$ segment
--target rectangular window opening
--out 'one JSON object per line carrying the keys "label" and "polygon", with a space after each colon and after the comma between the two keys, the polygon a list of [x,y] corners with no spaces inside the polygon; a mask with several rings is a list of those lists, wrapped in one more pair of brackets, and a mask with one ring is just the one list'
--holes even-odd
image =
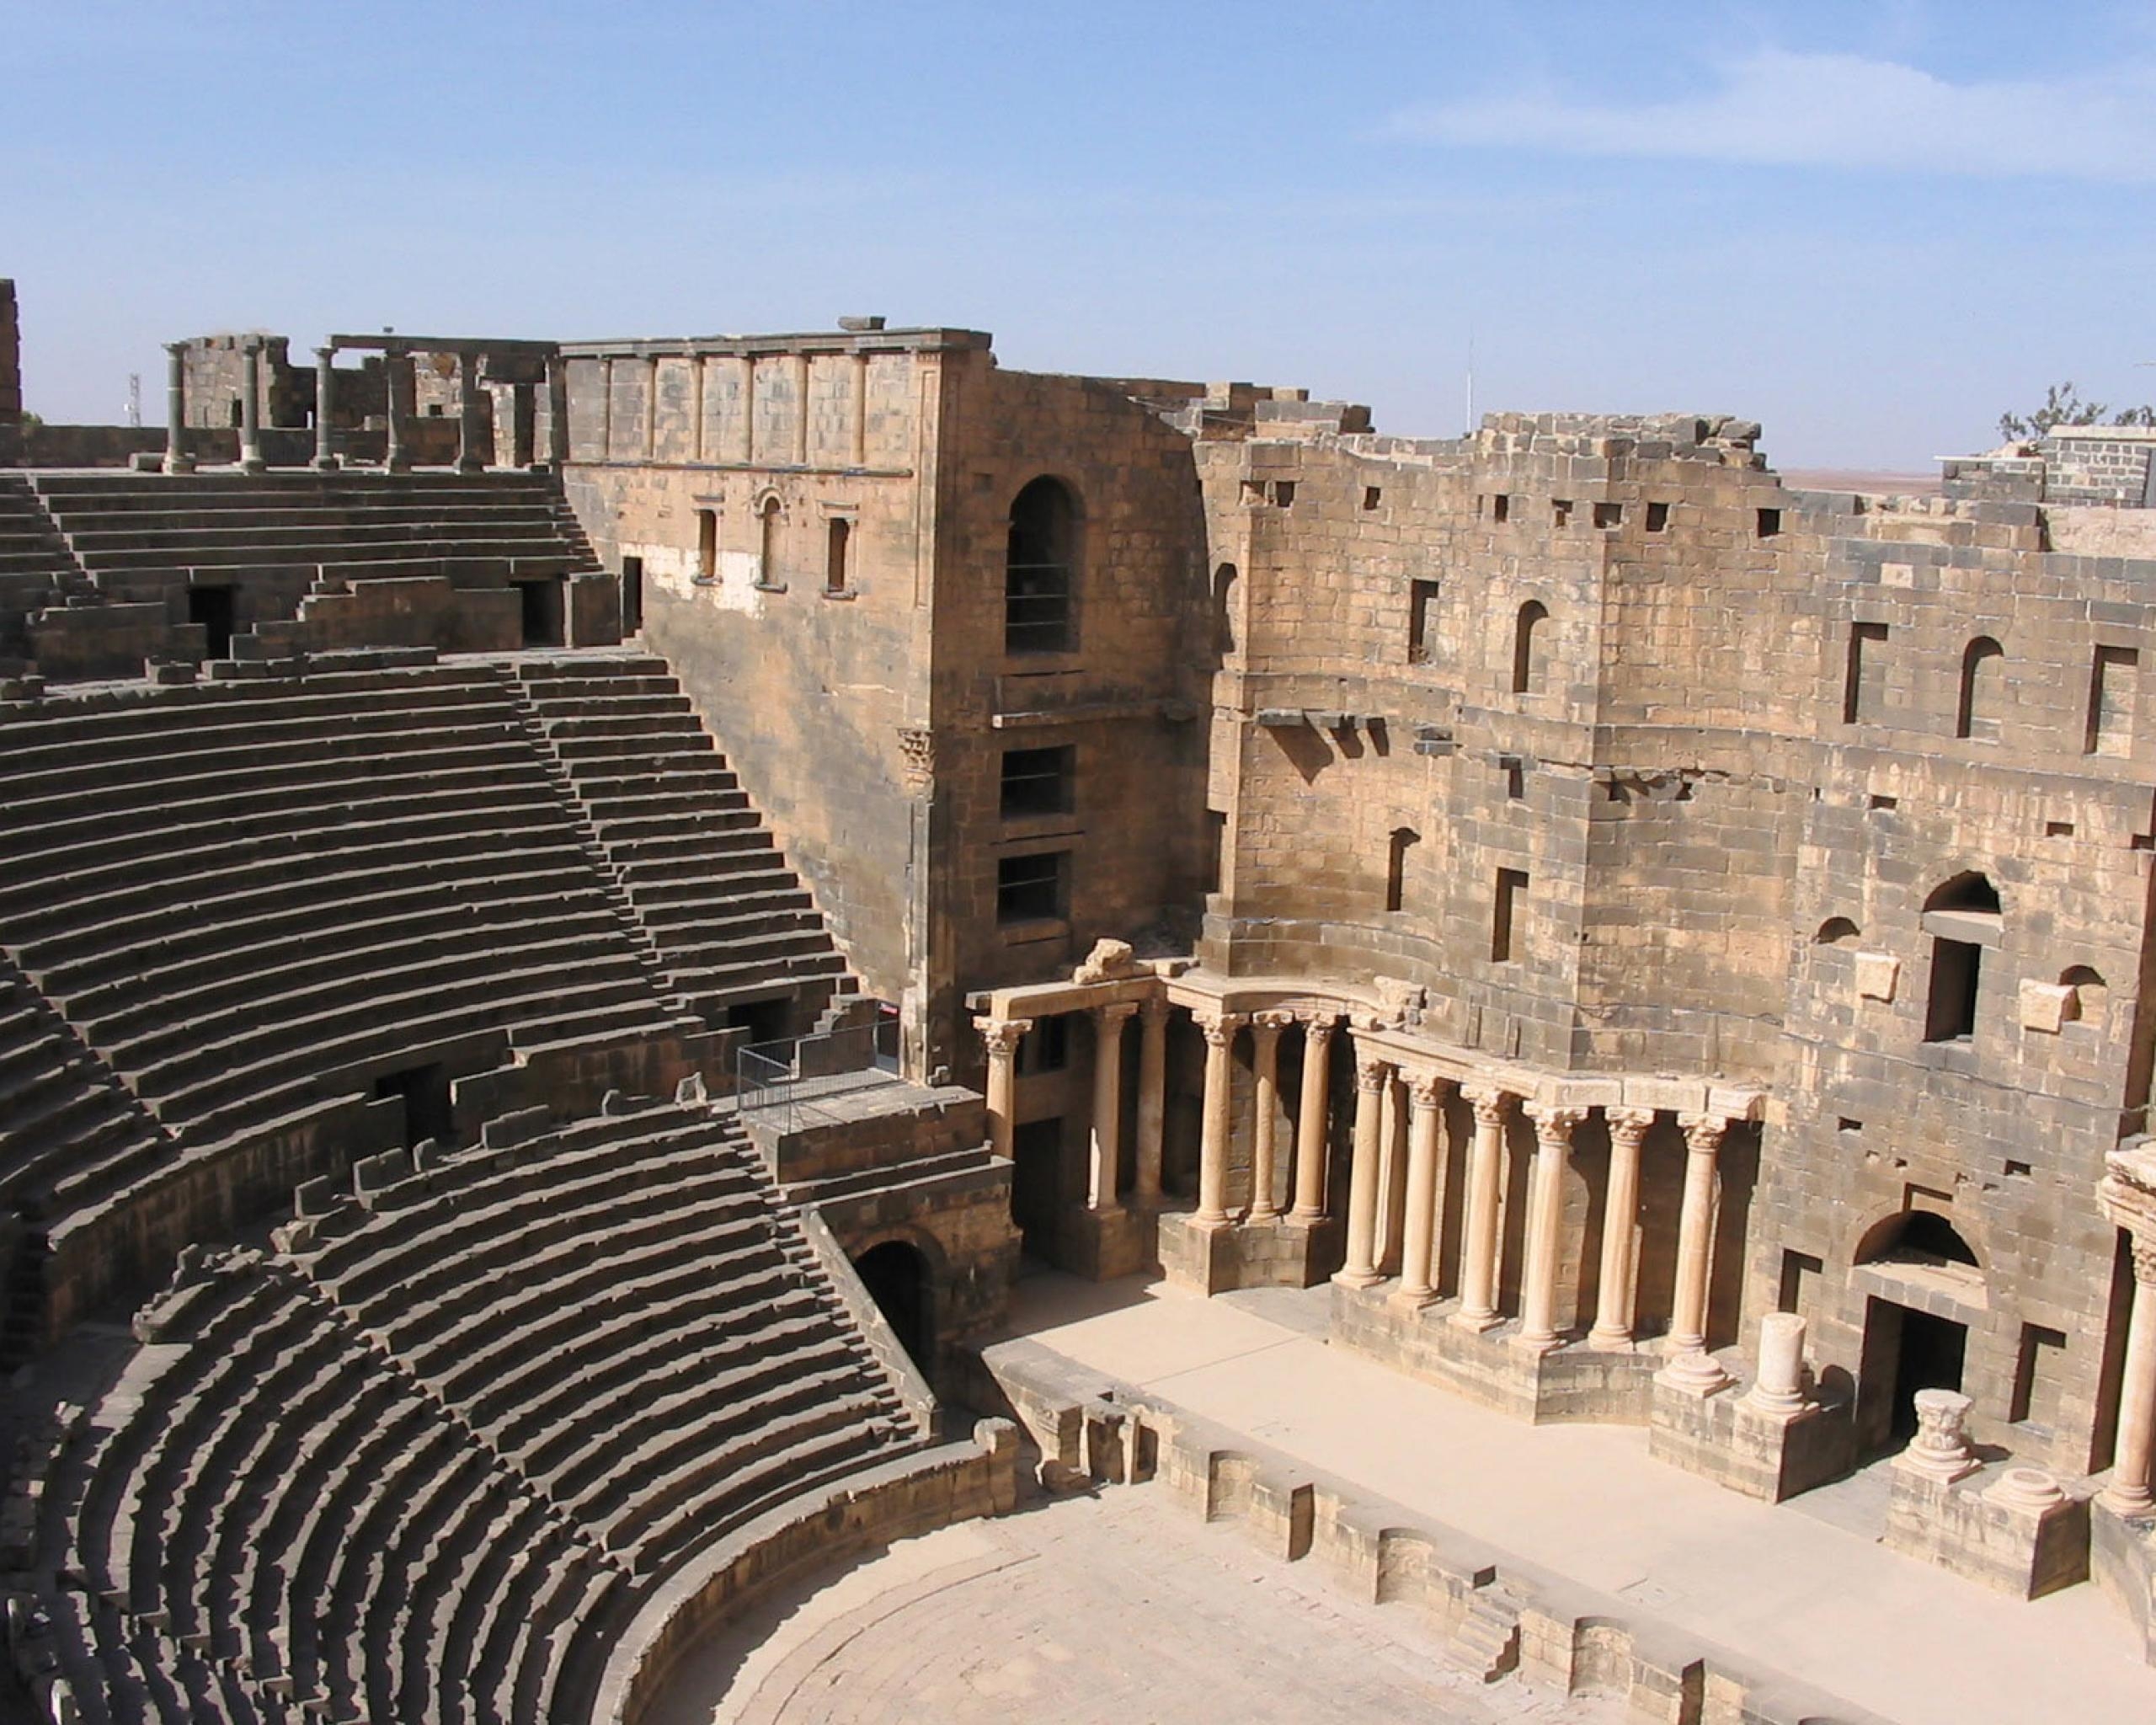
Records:
{"label": "rectangular window opening", "polygon": [[997,876],[997,920],[999,926],[1064,918],[1067,911],[1070,852],[1057,852],[999,859]]}
{"label": "rectangular window opening", "polygon": [[1645,526],[1648,532],[1659,532],[1665,531],[1668,522],[1670,505],[1666,502],[1650,502],[1646,505]]}
{"label": "rectangular window opening", "polygon": [[1431,662],[1433,641],[1433,616],[1440,592],[1440,584],[1437,580],[1418,579],[1412,580],[1407,660],[1412,665],[1422,665]]}
{"label": "rectangular window opening", "polygon": [[718,518],[716,510],[700,509],[696,511],[698,537],[696,579],[710,583],[718,577]]}
{"label": "rectangular window opening", "polygon": [[622,628],[625,633],[633,633],[642,628],[643,611],[643,559],[639,556],[625,555],[622,559],[620,580]]}
{"label": "rectangular window opening", "polygon": [[843,516],[833,516],[828,523],[825,590],[830,593],[842,593],[848,590],[848,561],[851,526],[850,521]]}
{"label": "rectangular window opening", "polygon": [[2076,830],[2075,824],[2070,820],[2047,820],[2045,826],[2045,833],[2047,837],[2073,837]]}
{"label": "rectangular window opening", "polygon": [[1380,487],[1367,486],[1364,488],[1362,506],[1364,510],[1374,510],[1379,508],[1382,494]]}
{"label": "rectangular window opening", "polygon": [[1761,508],[1756,511],[1756,536],[1763,540],[1778,536],[1782,531],[1782,511],[1778,508]]}
{"label": "rectangular window opening", "polygon": [[1510,495],[1506,494],[1496,494],[1492,498],[1491,519],[1495,523],[1502,524],[1509,520],[1511,499]]}
{"label": "rectangular window opening", "polygon": [[1015,1063],[1017,1075],[1027,1076],[1065,1071],[1069,1065],[1070,1014],[1052,1014],[1038,1018],[1020,1040]]}
{"label": "rectangular window opening", "polygon": [[1614,528],[1622,525],[1624,510],[1622,504],[1614,502],[1597,502],[1593,506],[1593,522],[1597,528]]}
{"label": "rectangular window opening", "polygon": [[1874,649],[1886,643],[1888,633],[1886,624],[1857,622],[1852,623],[1847,645],[1843,702],[1843,723],[1854,724],[1870,716],[1876,703],[1876,683],[1880,673],[1879,655]]}
{"label": "rectangular window opening", "polygon": [[1973,943],[1939,937],[1933,941],[1930,985],[1924,1039],[1930,1042],[1961,1041],[1972,1038],[1975,1028],[1983,948]]}
{"label": "rectangular window opening", "polygon": [[1555,526],[1564,526],[1569,523],[1573,505],[1571,499],[1552,499],[1552,521]]}
{"label": "rectangular window opening", "polygon": [[1293,505],[1296,488],[1296,481],[1276,480],[1271,485],[1271,500],[1278,507],[1286,508]]}
{"label": "rectangular window opening", "polygon": [[1075,745],[1056,747],[1006,750],[1001,757],[1000,814],[1005,819],[1071,814],[1075,806]]}
{"label": "rectangular window opening", "polygon": [[1508,963],[1513,960],[1515,930],[1519,901],[1529,890],[1529,876],[1524,871],[1502,868],[1497,871],[1492,921],[1491,956],[1493,963]]}
{"label": "rectangular window opening", "polygon": [[1513,801],[1523,800],[1524,794],[1524,763],[1519,757],[1505,756],[1500,758],[1499,765],[1503,776],[1508,799]]}
{"label": "rectangular window opening", "polygon": [[1228,841],[1228,816],[1224,811],[1208,809],[1206,812],[1207,845],[1203,862],[1203,892],[1214,895],[1221,891],[1225,871],[1225,857]]}
{"label": "rectangular window opening", "polygon": [[1782,1254],[1776,1311],[1807,1316],[1808,1294],[1817,1284],[1816,1279],[1823,1273],[1823,1260],[1817,1256],[1791,1249],[1785,1249]]}
{"label": "rectangular window opening", "polygon": [[2100,644],[2094,652],[2084,745],[2084,753],[2121,756],[2129,752],[2132,727],[2134,689],[2138,655],[2135,649]]}

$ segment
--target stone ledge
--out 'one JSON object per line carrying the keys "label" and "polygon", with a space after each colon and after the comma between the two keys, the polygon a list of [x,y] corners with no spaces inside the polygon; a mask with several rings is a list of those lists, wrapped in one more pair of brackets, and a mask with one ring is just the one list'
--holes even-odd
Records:
{"label": "stone ledge", "polygon": [[982,1350],[980,1365],[1043,1452],[1044,1479],[1117,1483],[1164,1481],[1207,1520],[1236,1519],[1263,1551],[1283,1562],[1315,1557],[1338,1586],[1365,1601],[1406,1605],[1444,1641],[1453,1662],[1490,1681],[1512,1675],[1569,1694],[1623,1696],[1636,1721],[1692,1722],[1708,1716],[1760,1725],[1886,1725],[1880,1716],[1836,1700],[1780,1674],[1753,1672],[1726,1650],[1390,1501],[1312,1469],[1297,1459],[1187,1413],[1171,1402],[1078,1366],[1037,1343],[1020,1338]]}

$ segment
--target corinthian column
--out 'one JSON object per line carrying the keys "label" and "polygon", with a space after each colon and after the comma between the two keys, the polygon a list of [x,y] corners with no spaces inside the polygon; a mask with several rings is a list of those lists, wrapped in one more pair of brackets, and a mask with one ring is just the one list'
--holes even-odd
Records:
{"label": "corinthian column", "polygon": [[1438,1227],[1439,1140],[1444,1103],[1453,1087],[1450,1081],[1430,1073],[1417,1072],[1407,1075],[1411,1117],[1401,1284],[1393,1297],[1401,1304],[1420,1308],[1434,1299],[1433,1266]]}
{"label": "corinthian column", "polygon": [[1031,1019],[984,1019],[978,1021],[988,1057],[986,1106],[994,1154],[1007,1161],[1012,1156],[1015,1124],[1015,1052],[1024,1034],[1033,1027]]}
{"label": "corinthian column", "polygon": [[186,450],[185,397],[185,361],[189,344],[184,341],[165,344],[168,358],[168,440],[163,469],[167,474],[183,475],[195,472],[195,463]]}
{"label": "corinthian column", "polygon": [[1585,1116],[1585,1110],[1529,1103],[1525,1110],[1536,1128],[1537,1146],[1530,1189],[1521,1330],[1515,1343],[1523,1348],[1538,1353],[1551,1351],[1559,1344],[1555,1320],[1564,1172],[1572,1132]]}
{"label": "corinthian column", "polygon": [[2156,1241],[2146,1242],[2138,1234],[2131,1236],[2131,1259],[2134,1284],[2122,1377],[2111,1482],[2101,1495],[2105,1505],[2123,1516],[2146,1516],[2156,1509],[2156,1492],[2152,1492],[2152,1454],[2156,1452]]}
{"label": "corinthian column", "polygon": [[1256,1013],[1251,1019],[1255,1087],[1252,1139],[1251,1200],[1246,1220],[1253,1224],[1278,1221],[1282,1211],[1277,1200],[1276,1114],[1278,1110],[1278,1048],[1281,1030],[1295,1022],[1292,1012],[1270,1011]]}
{"label": "corinthian column", "polygon": [[1335,1023],[1330,1016],[1306,1016],[1295,1156],[1295,1198],[1292,1220],[1305,1225],[1313,1225],[1325,1218],[1330,1074],[1330,1047]]}
{"label": "corinthian column", "polygon": [[1604,1110],[1611,1150],[1602,1234],[1596,1319],[1588,1338],[1589,1347],[1608,1350],[1628,1350],[1633,1346],[1636,1295],[1636,1219],[1642,1145],[1655,1118],[1653,1110],[1621,1108]]}
{"label": "corinthian column", "polygon": [[1391,1064],[1380,1055],[1357,1049],[1357,1105],[1349,1185],[1345,1264],[1334,1279],[1348,1287],[1366,1288],[1382,1279],[1374,1263],[1383,1099],[1392,1071]]}
{"label": "corinthian column", "polygon": [[1119,1162],[1123,1028],[1137,1008],[1134,1003],[1118,1001],[1095,1008],[1096,1045],[1087,1204],[1090,1210],[1103,1215],[1118,1210],[1117,1182]]}
{"label": "corinthian column", "polygon": [[315,410],[316,451],[312,464],[317,472],[335,471],[339,464],[334,451],[333,393],[334,382],[334,349],[326,345],[317,349],[317,382]]}
{"label": "corinthian column", "polygon": [[260,431],[261,344],[247,339],[242,344],[243,389],[238,464],[243,473],[258,474],[264,471],[266,464],[262,453]]}
{"label": "corinthian column", "polygon": [[1232,1045],[1244,1020],[1235,1014],[1196,1012],[1193,1016],[1207,1044],[1203,1108],[1198,1205],[1194,1220],[1199,1226],[1216,1227],[1227,1226],[1226,1194],[1230,1127]]}
{"label": "corinthian column", "polygon": [[1460,1308],[1453,1315],[1454,1323],[1478,1332],[1493,1327],[1500,1320],[1495,1306],[1498,1234],[1498,1206],[1505,1122],[1514,1097],[1495,1086],[1477,1084],[1462,1087],[1474,1111],[1475,1130],[1467,1172]]}
{"label": "corinthian column", "polygon": [[1705,1393],[1727,1382],[1726,1375],[1705,1351],[1716,1161],[1729,1122],[1717,1116],[1687,1114],[1678,1117],[1687,1140],[1688,1156],[1681,1209],[1671,1331],[1666,1345],[1670,1359],[1662,1375],[1671,1381]]}

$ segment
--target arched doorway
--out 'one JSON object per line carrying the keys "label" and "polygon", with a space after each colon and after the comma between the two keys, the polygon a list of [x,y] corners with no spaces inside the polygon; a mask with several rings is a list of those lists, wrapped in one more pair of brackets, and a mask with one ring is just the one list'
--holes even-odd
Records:
{"label": "arched doorway", "polygon": [[1854,1255],[1857,1267],[1871,1266],[1883,1273],[1876,1280],[1894,1289],[1867,1296],[1856,1419],[1860,1450],[1871,1455],[1900,1448],[1916,1431],[1914,1395],[1925,1388],[1961,1390],[1969,1326],[1942,1312],[1941,1306],[1982,1305],[1984,1283],[1977,1254],[1948,1219],[1931,1211],[1911,1209],[1886,1218],[1867,1231]]}
{"label": "arched doorway", "polygon": [[933,1366],[934,1332],[930,1265],[925,1255],[911,1243],[891,1239],[872,1247],[855,1261],[855,1270],[908,1354],[926,1375]]}

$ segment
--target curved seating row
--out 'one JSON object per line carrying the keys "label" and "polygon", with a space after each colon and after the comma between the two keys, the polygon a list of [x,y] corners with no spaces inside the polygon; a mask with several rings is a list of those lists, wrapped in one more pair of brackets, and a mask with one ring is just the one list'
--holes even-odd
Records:
{"label": "curved seating row", "polygon": [[294,1227],[282,1252],[190,1255],[175,1286],[137,1322],[149,1341],[61,1450],[43,1493],[40,1597],[57,1665],[91,1717],[548,1721],[582,1718],[612,1642],[640,1603],[685,1561],[760,1514],[926,1440],[735,1122],[696,1106],[656,1104],[561,1127],[520,1145],[466,1151]]}

